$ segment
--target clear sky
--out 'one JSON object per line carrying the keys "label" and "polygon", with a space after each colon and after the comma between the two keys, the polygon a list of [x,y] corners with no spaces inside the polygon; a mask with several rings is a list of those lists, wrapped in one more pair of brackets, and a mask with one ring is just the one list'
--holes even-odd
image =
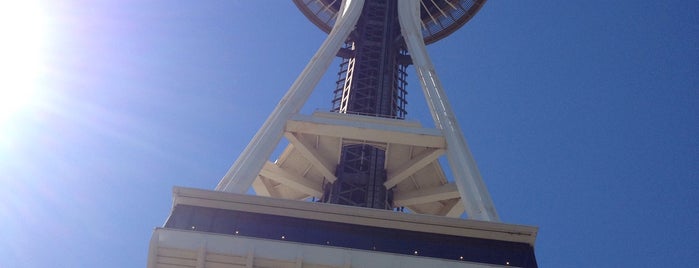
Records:
{"label": "clear sky", "polygon": [[[0,7],[0,267],[145,267],[148,244],[153,228],[162,225],[169,213],[173,185],[213,189],[324,39],[325,34],[309,23],[290,1],[136,1],[3,1]],[[451,36],[428,47],[430,53],[503,222],[539,226],[536,253],[541,267],[667,267],[694,266],[699,254],[699,12],[699,2],[687,0],[649,1],[521,1],[489,0],[472,21]],[[303,111],[328,110],[337,66],[331,66],[330,75],[322,82]],[[414,74],[409,85],[409,118],[432,124]]]}

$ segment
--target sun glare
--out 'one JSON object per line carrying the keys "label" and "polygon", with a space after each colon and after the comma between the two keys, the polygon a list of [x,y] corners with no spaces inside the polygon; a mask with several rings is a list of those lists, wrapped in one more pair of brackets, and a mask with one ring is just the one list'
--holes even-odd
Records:
{"label": "sun glare", "polygon": [[34,1],[0,1],[0,125],[11,119],[13,115],[31,106],[33,100],[37,97],[36,94],[41,72],[42,50],[44,39],[44,15],[41,11],[41,6]]}

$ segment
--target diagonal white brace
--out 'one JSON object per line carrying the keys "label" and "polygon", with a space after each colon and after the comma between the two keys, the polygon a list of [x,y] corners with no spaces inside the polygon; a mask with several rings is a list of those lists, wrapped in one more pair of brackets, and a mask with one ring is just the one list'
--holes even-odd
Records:
{"label": "diagonal white brace", "polygon": [[328,36],[319,49],[276,107],[232,166],[217,185],[216,190],[237,193],[245,193],[250,187],[252,183],[282,138],[285,123],[300,110],[333,60],[336,54],[354,28],[363,8],[364,0],[344,0],[342,4],[342,13],[338,15],[337,21]]}
{"label": "diagonal white brace", "polygon": [[252,186],[253,190],[255,191],[256,195],[260,196],[264,196],[268,197],[272,196],[272,194],[270,189],[260,176],[259,176],[253,181]]}
{"label": "diagonal white brace", "polygon": [[395,206],[408,206],[433,202],[449,199],[458,198],[459,196],[459,192],[455,184],[451,183],[440,186],[422,189],[405,193],[396,192],[394,198],[394,202]]}
{"label": "diagonal white brace", "polygon": [[457,218],[461,216],[461,215],[465,210],[465,208],[463,202],[461,202],[460,198],[456,198],[458,199],[455,199],[443,201],[445,204],[443,208],[435,215],[440,215],[448,217]]}
{"label": "diagonal white brace", "polygon": [[427,149],[415,157],[394,170],[388,170],[387,179],[384,185],[387,189],[392,187],[396,185],[416,172],[434,161],[447,150],[441,149]]}
{"label": "diagonal white brace", "polygon": [[334,173],[334,164],[327,161],[318,156],[321,155],[313,147],[313,145],[302,139],[296,133],[285,132],[284,136],[285,136],[298,152],[311,163],[314,167],[320,171],[327,180],[331,182],[336,182],[337,178]]}
{"label": "diagonal white brace", "polygon": [[318,197],[322,197],[322,187],[320,184],[316,184],[309,180],[301,176],[288,171],[280,167],[275,164],[268,161],[264,166],[260,173],[261,176],[267,177],[267,178],[283,184],[295,190],[311,196]]}

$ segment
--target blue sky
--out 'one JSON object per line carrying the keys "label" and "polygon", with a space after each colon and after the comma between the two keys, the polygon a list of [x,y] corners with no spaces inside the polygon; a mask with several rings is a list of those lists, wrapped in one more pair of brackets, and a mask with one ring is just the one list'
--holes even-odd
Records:
{"label": "blue sky", "polygon": [[[3,55],[21,59],[1,66],[0,85],[5,101],[15,92],[33,92],[26,101],[0,119],[0,256],[1,267],[144,267],[151,230],[164,222],[170,210],[172,185],[213,189],[324,39],[324,34],[302,16],[290,1],[35,1],[17,21],[2,20],[5,41],[0,42]],[[539,226],[536,253],[541,267],[674,267],[690,265],[699,255],[699,45],[699,1],[514,1],[490,0],[471,22],[453,35],[428,47],[432,58],[503,222]],[[336,65],[332,67],[303,111],[328,110]],[[410,80],[408,117],[432,125],[417,82]],[[38,61],[28,83],[10,83],[21,62]],[[38,29],[38,39],[21,39],[30,33],[12,29]],[[3,5],[4,15],[20,13]]]}

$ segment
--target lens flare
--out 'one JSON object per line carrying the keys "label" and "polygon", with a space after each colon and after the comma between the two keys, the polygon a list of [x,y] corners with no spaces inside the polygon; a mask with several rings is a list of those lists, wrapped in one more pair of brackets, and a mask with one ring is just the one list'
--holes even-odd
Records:
{"label": "lens flare", "polygon": [[42,66],[42,50],[45,40],[45,17],[40,6],[34,1],[1,1],[0,6],[0,125],[11,119],[13,115],[29,107],[36,97]]}

